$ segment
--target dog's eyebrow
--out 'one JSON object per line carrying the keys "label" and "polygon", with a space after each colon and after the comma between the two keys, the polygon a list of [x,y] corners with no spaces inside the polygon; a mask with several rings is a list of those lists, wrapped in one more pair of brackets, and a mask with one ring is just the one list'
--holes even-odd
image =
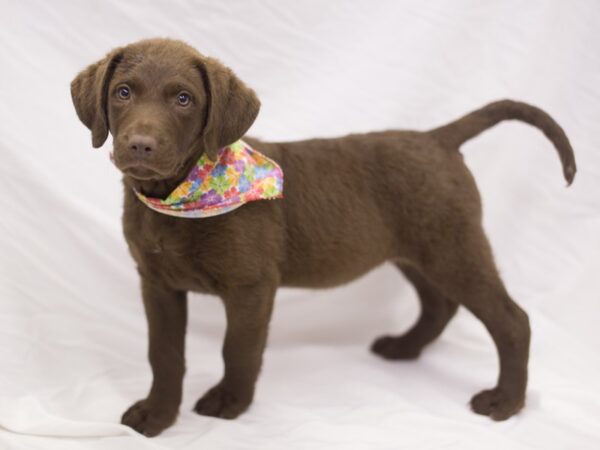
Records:
{"label": "dog's eyebrow", "polygon": [[143,79],[137,76],[131,75],[115,77],[114,82],[113,90],[124,83],[134,90],[139,92],[144,90],[146,88],[146,84]]}
{"label": "dog's eyebrow", "polygon": [[164,89],[165,91],[184,90],[195,90],[193,84],[187,80],[182,78],[176,78],[165,83]]}

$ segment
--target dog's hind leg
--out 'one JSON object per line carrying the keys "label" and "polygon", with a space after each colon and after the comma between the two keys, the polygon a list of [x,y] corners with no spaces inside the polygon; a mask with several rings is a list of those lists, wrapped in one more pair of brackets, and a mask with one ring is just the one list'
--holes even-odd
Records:
{"label": "dog's hind leg", "polygon": [[375,340],[371,347],[373,352],[387,359],[413,359],[419,356],[423,348],[437,338],[442,332],[457,310],[458,304],[445,298],[440,291],[436,288],[413,266],[398,263],[397,266],[409,281],[414,285],[420,301],[421,309],[420,315],[416,323],[404,334],[396,336],[382,336]]}
{"label": "dog's hind leg", "polygon": [[431,282],[451,298],[458,301],[482,321],[495,343],[499,357],[500,369],[496,387],[481,392],[472,398],[471,405],[474,412],[488,416],[496,420],[504,420],[519,411],[524,404],[527,381],[527,367],[529,354],[530,332],[528,316],[509,296],[498,274],[487,239],[480,224],[462,223],[460,232],[453,233],[453,239],[446,239],[440,242],[432,250],[423,266]]}

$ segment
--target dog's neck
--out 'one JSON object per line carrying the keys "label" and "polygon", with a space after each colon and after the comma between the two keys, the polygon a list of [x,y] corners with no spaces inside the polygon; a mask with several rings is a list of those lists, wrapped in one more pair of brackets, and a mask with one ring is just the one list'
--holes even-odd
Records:
{"label": "dog's neck", "polygon": [[185,177],[185,175],[182,177],[166,180],[137,180],[125,175],[123,181],[125,185],[149,197],[163,199],[167,197],[181,182]]}
{"label": "dog's neck", "polygon": [[148,197],[163,199],[165,198],[182,183],[193,168],[196,163],[197,158],[194,156],[186,163],[176,176],[167,179],[159,180],[138,180],[124,174],[123,180],[124,184]]}

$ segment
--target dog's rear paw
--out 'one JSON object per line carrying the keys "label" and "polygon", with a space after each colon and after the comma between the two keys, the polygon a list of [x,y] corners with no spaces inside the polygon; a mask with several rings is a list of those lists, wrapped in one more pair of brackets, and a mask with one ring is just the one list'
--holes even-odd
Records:
{"label": "dog's rear paw", "polygon": [[155,436],[174,423],[177,415],[176,410],[174,413],[150,406],[150,402],[146,399],[137,402],[130,407],[123,415],[121,419],[121,423],[130,427],[136,431],[146,436],[151,437]]}
{"label": "dog's rear paw", "polygon": [[251,399],[244,400],[239,398],[225,388],[218,384],[205,393],[197,402],[194,408],[195,412],[202,415],[217,417],[227,419],[233,419],[237,417],[247,409],[251,403]]}
{"label": "dog's rear paw", "polygon": [[475,395],[471,400],[471,408],[475,413],[490,416],[493,420],[500,421],[505,420],[518,412],[524,405],[524,395],[511,395],[499,388],[495,388],[490,390],[485,390]]}
{"label": "dog's rear paw", "polygon": [[418,346],[404,338],[404,336],[382,336],[375,340],[371,346],[371,351],[386,359],[393,360],[405,360],[416,359],[420,354],[423,346]]}

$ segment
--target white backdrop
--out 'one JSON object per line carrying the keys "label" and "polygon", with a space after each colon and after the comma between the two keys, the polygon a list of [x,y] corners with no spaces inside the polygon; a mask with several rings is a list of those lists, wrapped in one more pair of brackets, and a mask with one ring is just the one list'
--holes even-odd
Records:
{"label": "white backdrop", "polygon": [[[0,1],[0,449],[201,449],[600,448],[599,272],[600,268],[600,83],[600,3],[596,1],[275,1],[14,1]],[[119,175],[108,159],[109,141],[102,150],[93,150],[89,133],[75,116],[68,87],[76,72],[119,45],[154,35],[180,38],[226,63],[259,94],[264,107],[250,134],[266,139],[294,139],[390,128],[431,128],[492,100],[507,97],[527,101],[546,109],[568,131],[580,169],[573,186],[566,190],[555,151],[541,133],[525,125],[506,123],[462,147],[482,193],[486,227],[508,290],[530,314],[533,332],[527,407],[521,414],[501,424],[471,413],[466,405],[471,395],[495,383],[497,364],[495,350],[482,325],[462,310],[437,342],[416,362],[390,364],[367,352],[371,340],[382,333],[404,330],[418,313],[415,291],[390,267],[382,267],[354,284],[329,291],[280,290],[256,400],[249,412],[232,422],[192,414],[193,402],[221,376],[220,344],[224,328],[223,308],[214,297],[191,296],[184,403],[177,424],[151,441],[117,424],[126,406],[147,393],[151,375],[146,359],[146,329],[135,270],[120,230],[122,191]]]}

